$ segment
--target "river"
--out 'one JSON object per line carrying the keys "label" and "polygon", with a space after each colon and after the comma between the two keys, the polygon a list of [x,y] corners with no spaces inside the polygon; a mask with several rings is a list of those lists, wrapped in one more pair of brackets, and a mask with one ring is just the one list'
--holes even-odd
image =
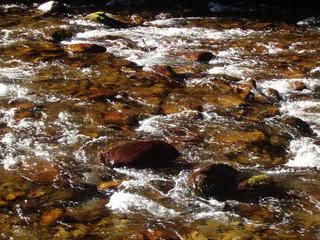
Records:
{"label": "river", "polygon": [[[0,218],[1,239],[182,239],[186,240],[205,239],[296,239],[315,240],[320,238],[320,138],[320,79],[319,54],[320,20],[315,16],[286,18],[282,16],[272,17],[270,12],[260,17],[255,14],[212,4],[211,13],[206,16],[195,16],[188,12],[139,10],[125,8],[121,10],[70,7],[72,11],[61,14],[44,14],[35,10],[38,4],[1,4],[0,9]],[[277,186],[272,194],[252,199],[246,198],[219,199],[200,195],[190,184],[190,175],[205,164],[226,163],[247,176],[262,174],[270,176]],[[160,139],[173,145],[181,152],[174,167],[162,169],[108,168],[96,162],[98,152],[122,141]],[[111,26],[86,19],[85,15],[100,10],[126,21],[127,26]],[[99,52],[71,49],[79,43],[94,44],[106,50]],[[71,35],[54,42],[53,32],[65,30]],[[210,53],[208,59],[196,58],[202,53]]]}

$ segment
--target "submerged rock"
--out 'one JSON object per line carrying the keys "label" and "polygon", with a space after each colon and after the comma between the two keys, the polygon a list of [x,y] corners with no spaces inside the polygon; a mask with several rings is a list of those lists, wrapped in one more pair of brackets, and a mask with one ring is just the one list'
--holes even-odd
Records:
{"label": "submerged rock", "polygon": [[90,89],[86,90],[78,91],[72,94],[74,97],[86,100],[98,100],[113,99],[118,93],[115,91],[111,89]]}
{"label": "submerged rock", "polygon": [[41,216],[41,224],[48,226],[56,225],[58,221],[62,220],[63,216],[63,211],[60,209],[54,209],[47,212]]}
{"label": "submerged rock", "polygon": [[163,141],[157,140],[150,140],[146,141],[140,140],[142,141],[133,141],[117,145],[110,148],[106,151],[99,154],[98,157],[101,162],[110,167],[127,167],[146,168],[163,167],[165,166],[179,156],[179,153],[175,147]]}
{"label": "submerged rock", "polygon": [[213,196],[219,199],[224,199],[234,194],[237,185],[236,178],[239,172],[235,169],[228,165],[224,164],[212,164],[201,169],[192,174],[191,179],[197,190],[206,196],[212,197]]}
{"label": "submerged rock", "polygon": [[137,111],[129,109],[122,109],[124,110],[116,111],[118,110],[111,111],[107,111],[104,115],[104,119],[106,123],[113,123],[121,125],[134,125],[139,122],[138,121],[139,115]]}
{"label": "submerged rock", "polygon": [[36,104],[28,102],[21,102],[23,103],[14,104],[12,108],[13,111],[14,109],[14,118],[17,119],[21,119],[31,117],[38,117],[41,115],[40,111],[41,107],[36,105]]}
{"label": "submerged rock", "polygon": [[222,236],[221,240],[248,240],[255,239],[252,235],[240,229],[234,229],[223,233],[223,238]]}
{"label": "submerged rock", "polygon": [[263,132],[259,131],[254,131],[250,132],[229,132],[226,134],[221,134],[216,137],[216,141],[217,141],[222,144],[227,145],[233,145],[238,143],[242,144],[242,143],[246,144],[259,143],[266,142],[267,140],[267,138]]}
{"label": "submerged rock", "polygon": [[175,101],[176,102],[167,102],[161,105],[161,108],[164,114],[169,114],[180,113],[184,111],[196,111],[195,115],[197,115],[199,114],[197,113],[202,111],[202,106],[199,104],[195,104],[184,101],[179,102]]}
{"label": "submerged rock", "polygon": [[40,162],[31,167],[33,168],[31,169],[26,168],[27,173],[26,175],[30,180],[42,183],[51,183],[55,181],[58,177],[60,173],[59,169],[51,163],[49,162]]}

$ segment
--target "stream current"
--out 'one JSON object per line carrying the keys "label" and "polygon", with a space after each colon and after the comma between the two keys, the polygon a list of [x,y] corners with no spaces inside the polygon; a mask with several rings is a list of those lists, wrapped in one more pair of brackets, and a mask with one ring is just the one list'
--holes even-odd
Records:
{"label": "stream current", "polygon": [[[320,88],[319,41],[320,31],[319,22],[316,17],[303,18],[293,22],[271,19],[261,19],[215,15],[208,17],[182,17],[175,13],[129,12],[112,12],[113,14],[137,23],[128,28],[115,28],[83,19],[94,10],[74,9],[73,13],[45,16],[33,11],[36,6],[2,4],[0,8],[0,165],[1,174],[0,217],[1,239],[8,239],[309,239],[320,239],[320,189],[319,180],[320,158],[320,119],[319,94]],[[214,198],[206,198],[196,193],[189,182],[190,173],[200,165],[208,163],[226,163],[248,174],[268,174],[286,193],[284,197],[261,197],[255,202],[232,200],[220,201]],[[178,168],[158,170],[121,168],[110,170],[95,164],[96,155],[109,145],[138,139],[160,139],[176,145],[181,154],[178,160],[182,164]],[[239,119],[233,115],[239,110],[234,102],[218,108],[209,98],[216,88],[245,83],[255,80],[255,91],[260,93],[269,88],[277,90],[281,99],[275,104],[280,113],[257,120]],[[277,132],[290,137],[283,152],[269,155],[261,149],[223,144],[220,136],[231,131],[236,133],[258,131],[274,136]],[[137,72],[152,72],[154,66],[169,66],[177,73],[183,76],[183,87],[167,86],[161,81],[155,85],[150,78],[140,80]],[[310,124],[313,134],[286,131],[278,121],[279,116],[294,116]],[[76,94],[84,90],[110,88],[118,92],[115,100],[85,99]],[[106,53],[70,53],[63,50],[64,46],[79,43],[97,44],[106,48]],[[73,32],[73,37],[56,44],[50,40],[50,36],[55,29],[67,29]],[[108,119],[104,113],[127,110],[134,113],[135,121]],[[210,52],[216,56],[208,62],[196,62],[186,54],[200,51]],[[165,110],[164,104],[182,106],[180,110]],[[112,61],[116,58],[126,62],[120,66]],[[225,114],[224,108],[234,108],[231,114]],[[201,103],[201,107],[184,107]]]}

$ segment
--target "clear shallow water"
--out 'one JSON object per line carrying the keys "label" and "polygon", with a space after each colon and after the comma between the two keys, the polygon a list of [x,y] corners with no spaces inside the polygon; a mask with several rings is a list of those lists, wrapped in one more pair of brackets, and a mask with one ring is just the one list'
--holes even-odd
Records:
{"label": "clear shallow water", "polygon": [[[318,45],[319,29],[304,19],[294,23],[260,21],[242,18],[216,17],[175,17],[169,14],[154,14],[141,25],[123,29],[112,28],[85,20],[79,15],[34,18],[28,7],[23,6],[17,13],[22,15],[23,23],[17,22],[17,14],[3,11],[17,6],[1,6],[5,26],[0,31],[0,111],[1,135],[0,161],[3,172],[2,189],[6,189],[3,182],[14,181],[4,173],[11,173],[23,178],[15,180],[20,186],[13,185],[9,187],[11,195],[5,194],[0,196],[5,203],[1,215],[4,239],[18,239],[29,235],[33,239],[64,239],[86,239],[98,237],[102,239],[142,239],[155,231],[166,232],[164,239],[191,239],[196,236],[211,239],[230,239],[228,234],[256,239],[317,239],[319,235],[319,154],[318,61]],[[205,198],[195,191],[189,181],[190,174],[202,163],[227,163],[248,174],[267,173],[285,190],[286,197],[264,197],[253,203],[233,200],[219,201],[214,198]],[[257,83],[256,93],[268,88],[276,89],[283,99],[277,104],[281,114],[298,117],[309,123],[314,132],[315,136],[304,136],[286,131],[277,120],[277,116],[255,121],[238,120],[231,114],[225,114],[209,97],[217,93],[213,89],[230,88],[221,81],[234,85],[254,79]],[[177,146],[181,153],[179,161],[187,165],[182,168],[158,171],[150,170],[116,169],[109,174],[106,168],[94,165],[97,153],[111,144],[134,139],[163,139]],[[155,65],[170,65],[175,71],[189,75],[183,79],[184,88],[165,87],[161,82],[156,85],[149,80],[136,77],[136,69],[125,66],[119,69],[111,66],[108,56],[101,54],[94,55],[65,53],[60,48],[65,45],[78,42],[99,44],[117,57],[133,61],[147,72]],[[262,131],[271,135],[276,131],[291,135],[284,162],[276,163],[273,157],[265,157],[263,151],[246,148],[243,154],[245,161],[234,153],[232,147],[217,140],[218,136],[230,132]],[[136,125],[131,126],[111,124],[103,119],[104,113],[114,109],[132,109],[140,114]],[[111,87],[119,92],[115,101],[84,100],[75,96],[74,91]],[[203,103],[201,111],[186,108],[167,115],[158,110],[161,104],[172,103]],[[73,38],[60,44],[48,42],[49,33],[56,28],[70,29],[75,33]],[[182,56],[193,51],[210,51],[217,57],[205,64]],[[52,225],[46,223],[48,210],[63,212]],[[115,188],[99,188],[99,183],[114,181],[119,185]],[[306,90],[298,91],[289,84],[302,81],[306,86]],[[150,95],[135,90],[138,86],[156,94]],[[46,177],[36,174],[37,170],[47,173]],[[117,236],[112,228],[119,229]]]}

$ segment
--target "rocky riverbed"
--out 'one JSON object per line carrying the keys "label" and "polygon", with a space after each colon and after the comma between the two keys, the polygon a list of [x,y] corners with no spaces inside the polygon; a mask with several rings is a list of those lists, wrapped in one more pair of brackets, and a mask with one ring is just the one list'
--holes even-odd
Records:
{"label": "rocky riverbed", "polygon": [[319,132],[319,50],[320,20],[313,16],[301,16],[295,12],[275,19],[264,7],[260,14],[227,7],[217,9],[213,2],[205,14],[188,9],[179,8],[175,11],[89,5],[82,7],[55,2],[48,3],[0,4],[0,215],[1,239],[182,239],[186,240],[219,239],[227,240],[236,239],[320,239]]}

